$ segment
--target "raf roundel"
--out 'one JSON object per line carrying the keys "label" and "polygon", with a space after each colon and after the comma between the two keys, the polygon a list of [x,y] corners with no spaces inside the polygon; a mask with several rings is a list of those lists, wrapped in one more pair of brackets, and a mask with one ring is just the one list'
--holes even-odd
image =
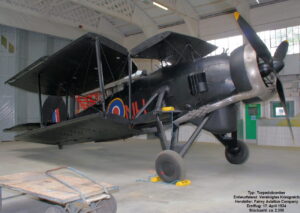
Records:
{"label": "raf roundel", "polygon": [[121,98],[116,98],[114,99],[109,103],[108,108],[108,112],[112,114],[118,115],[124,117],[125,117],[125,110],[124,103]]}

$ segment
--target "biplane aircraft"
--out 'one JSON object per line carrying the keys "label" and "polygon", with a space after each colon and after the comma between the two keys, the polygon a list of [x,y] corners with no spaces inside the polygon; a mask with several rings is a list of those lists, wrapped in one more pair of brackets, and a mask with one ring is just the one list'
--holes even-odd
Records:
{"label": "biplane aircraft", "polygon": [[[27,130],[16,136],[16,140],[26,141],[63,146],[64,145],[90,141],[101,142],[127,138],[142,134],[155,134],[160,140],[162,151],[156,159],[155,166],[158,175],[166,182],[183,179],[185,175],[185,170],[183,159],[203,128],[212,133],[225,147],[225,157],[231,164],[242,164],[247,160],[249,153],[246,144],[237,139],[237,103],[242,101],[248,103],[267,100],[273,96],[277,91],[283,106],[286,112],[286,104],[282,85],[278,75],[284,66],[283,61],[287,53],[288,47],[288,41],[282,42],[273,57],[256,33],[237,11],[234,15],[240,27],[250,44],[239,47],[229,56],[225,53],[217,56],[206,56],[218,48],[200,39],[172,32],[163,32],[146,40],[129,52],[122,46],[110,40],[99,35],[89,33],[74,41],[50,57],[43,57],[7,81],[10,85],[39,94],[41,122],[37,124],[24,124],[13,127],[9,130]],[[74,113],[74,96],[82,96],[98,88],[100,99],[93,105],[78,113]],[[156,59],[167,65],[149,74],[137,71],[137,67],[133,62],[133,58]],[[179,127],[188,123],[197,126],[186,143],[178,143]],[[166,133],[167,128],[171,128],[171,140],[167,140]],[[43,104],[42,95],[46,95],[50,97]]]}

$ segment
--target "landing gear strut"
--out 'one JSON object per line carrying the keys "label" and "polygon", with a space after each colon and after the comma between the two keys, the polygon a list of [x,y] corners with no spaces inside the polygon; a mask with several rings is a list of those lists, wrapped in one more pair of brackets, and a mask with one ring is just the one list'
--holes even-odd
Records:
{"label": "landing gear strut", "polygon": [[233,136],[229,138],[224,135],[215,135],[218,140],[225,146],[225,156],[228,162],[232,164],[241,164],[245,163],[248,159],[249,155],[249,150],[247,146],[244,142],[237,140],[237,133],[233,131],[232,135]]}
{"label": "landing gear strut", "polygon": [[185,168],[183,158],[187,153],[193,144],[203,128],[206,122],[208,121],[209,117],[204,117],[201,123],[194,131],[188,140],[185,144],[179,144],[178,142],[179,126],[173,122],[173,128],[171,142],[169,143],[166,139],[165,132],[162,123],[157,115],[157,121],[158,137],[160,138],[161,144],[163,151],[158,156],[155,163],[156,171],[158,175],[163,181],[168,182],[172,182],[176,181],[183,180],[185,176]]}
{"label": "landing gear strut", "polygon": [[[159,153],[156,159],[155,164],[155,168],[158,176],[164,181],[169,183],[177,181],[183,180],[185,176],[185,168],[183,159],[191,147],[203,128],[203,127],[209,119],[210,115],[206,113],[201,116],[202,120],[185,144],[178,144],[179,132],[179,128],[181,124],[189,121],[199,114],[185,117],[185,115],[180,116],[182,112],[174,109],[173,107],[163,107],[164,100],[165,94],[169,91],[169,87],[163,87],[155,93],[147,102],[136,116],[135,119],[137,119],[146,108],[156,99],[156,104],[154,112],[156,117],[156,126],[157,130],[156,135],[160,140],[160,143],[163,151]],[[165,123],[172,124],[172,136],[170,141],[168,141],[165,132]],[[169,114],[171,119],[167,121],[164,119],[166,114]],[[179,119],[184,117],[184,119]]]}
{"label": "landing gear strut", "polygon": [[[200,125],[199,124],[188,140],[185,144],[178,144],[179,128],[181,123],[175,121],[178,120],[173,121],[174,111],[165,111],[161,109],[164,95],[166,91],[164,91],[159,94],[158,99],[156,105],[156,112],[157,136],[159,137],[163,151],[159,154],[155,162],[155,167],[157,174],[163,181],[168,182],[173,182],[183,180],[185,177],[185,171],[186,171],[183,158],[187,153],[198,136],[203,128],[203,127],[208,120],[210,116],[205,116],[202,121]],[[160,119],[160,115],[163,113],[169,113],[171,116],[172,130],[172,134],[171,141],[168,141],[165,132],[164,124]]]}

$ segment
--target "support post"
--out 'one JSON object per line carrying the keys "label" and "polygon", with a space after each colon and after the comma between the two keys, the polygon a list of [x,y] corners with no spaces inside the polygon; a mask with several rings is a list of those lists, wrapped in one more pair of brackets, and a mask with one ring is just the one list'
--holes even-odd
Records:
{"label": "support post", "polygon": [[170,150],[175,150],[176,145],[178,144],[179,132],[179,127],[177,125],[173,124],[172,125],[172,135],[171,139]]}
{"label": "support post", "polygon": [[235,131],[231,133],[231,140],[228,144],[228,147],[235,149],[237,147],[238,147],[237,132],[238,131]]}
{"label": "support post", "polygon": [[160,119],[159,120],[159,115],[156,115],[157,127],[158,132],[161,145],[162,149],[162,150],[166,150],[167,146],[167,140],[163,126],[163,125]]}
{"label": "support post", "polygon": [[66,102],[67,116],[67,120],[69,120],[69,97],[70,96],[66,95]]}
{"label": "support post", "polygon": [[155,93],[147,102],[138,113],[135,117],[136,120],[146,109],[158,95],[158,93]]}
{"label": "support post", "polygon": [[128,73],[129,77],[128,80],[129,78],[128,87],[128,98],[129,114],[129,120],[133,119],[132,118],[132,103],[131,105],[132,99],[132,86],[131,88],[132,84],[132,60],[130,54],[128,54]]}
{"label": "support post", "polygon": [[99,82],[100,94],[101,99],[102,103],[102,109],[104,113],[106,112],[105,105],[105,93],[104,84],[103,73],[103,69],[101,55],[101,44],[99,38],[97,38],[95,43],[96,49],[96,54],[97,66]]}
{"label": "support post", "polygon": [[200,133],[202,131],[203,127],[208,120],[209,118],[209,116],[206,116],[201,123],[195,130],[191,136],[188,140],[183,146],[179,153],[182,157],[184,157],[196,139]]}
{"label": "support post", "polygon": [[[167,140],[164,128],[163,129],[163,124],[159,117],[159,113],[156,114],[157,128],[161,144],[162,150],[166,150],[169,145],[168,143],[167,145]],[[158,97],[156,105],[155,110],[158,111],[161,109],[163,100],[166,90],[167,89],[163,89],[160,93]]]}
{"label": "support post", "polygon": [[166,92],[165,88],[159,95],[156,105],[155,111],[156,110],[157,111],[161,110],[162,105],[164,96]]}
{"label": "support post", "polygon": [[71,95],[70,98],[70,118],[74,118],[75,116],[75,102],[76,104],[75,100],[75,96]]}
{"label": "support post", "polygon": [[40,118],[40,126],[42,127],[44,126],[43,121],[42,106],[42,101],[41,90],[40,75],[39,73],[38,75],[38,91],[39,95],[38,93],[39,98],[39,102]]}

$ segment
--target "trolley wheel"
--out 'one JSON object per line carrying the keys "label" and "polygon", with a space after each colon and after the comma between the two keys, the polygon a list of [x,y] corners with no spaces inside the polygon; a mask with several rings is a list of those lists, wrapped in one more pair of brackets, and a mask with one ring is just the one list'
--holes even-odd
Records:
{"label": "trolley wheel", "polygon": [[58,205],[55,205],[51,206],[47,208],[45,213],[66,213],[65,209],[62,207]]}
{"label": "trolley wheel", "polygon": [[158,176],[164,181],[169,183],[172,182],[184,179],[185,175],[185,167],[183,158],[176,152],[171,150],[166,150],[161,152],[160,152],[156,159],[155,164],[155,168]]}
{"label": "trolley wheel", "polygon": [[96,207],[101,207],[96,209],[95,213],[116,213],[117,211],[117,203],[115,198],[114,198],[111,194],[109,199],[104,199],[100,201],[97,202]]}
{"label": "trolley wheel", "polygon": [[235,148],[230,148],[228,146],[225,150],[225,156],[228,162],[229,162],[232,164],[242,164],[246,162],[249,156],[249,150],[247,146],[244,142],[238,141],[237,143],[237,147]]}

